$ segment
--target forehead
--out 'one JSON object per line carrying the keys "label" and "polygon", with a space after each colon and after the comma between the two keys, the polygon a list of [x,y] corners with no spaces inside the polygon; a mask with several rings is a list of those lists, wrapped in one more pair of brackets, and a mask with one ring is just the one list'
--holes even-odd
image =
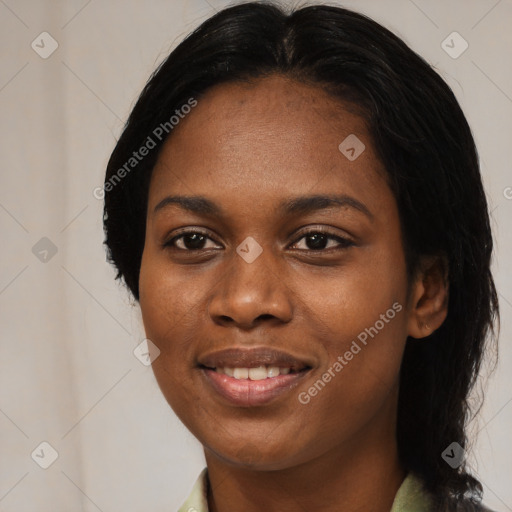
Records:
{"label": "forehead", "polygon": [[[200,98],[197,105],[175,128],[165,143],[152,175],[149,203],[154,206],[166,193],[201,194],[212,196],[234,195],[264,202],[288,195],[338,192],[354,194],[369,201],[378,197],[386,186],[384,169],[375,153],[365,121],[355,113],[351,105],[331,96],[318,86],[306,85],[282,76],[272,76],[249,83],[236,82],[217,85]],[[362,153],[354,160],[347,158],[354,153],[346,153],[347,145]]]}

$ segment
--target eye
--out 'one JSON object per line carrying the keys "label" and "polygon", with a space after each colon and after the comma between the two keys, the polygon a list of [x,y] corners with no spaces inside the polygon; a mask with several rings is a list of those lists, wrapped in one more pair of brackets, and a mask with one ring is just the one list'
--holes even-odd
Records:
{"label": "eye", "polygon": [[[294,244],[295,247],[300,240],[306,240],[301,250],[316,251],[322,251],[330,249],[339,250],[345,249],[355,244],[347,238],[342,237],[329,232],[321,228],[317,228],[304,233]],[[329,242],[334,242],[334,246],[328,247]]]}
{"label": "eye", "polygon": [[205,246],[208,240],[214,242],[207,234],[200,231],[188,230],[190,231],[183,232],[178,235],[173,237],[162,245],[165,247],[171,247],[171,248],[183,251],[194,251],[214,248],[217,246],[209,247]]}
{"label": "eye", "polygon": [[[292,246],[292,248],[298,248],[302,250],[319,252],[331,249],[338,250],[342,250],[354,245],[352,241],[348,239],[332,233],[321,228],[317,228],[304,233]],[[169,247],[176,250],[190,252],[218,248],[212,238],[202,231],[191,230],[187,230],[173,237],[162,245],[165,247]],[[305,240],[303,247],[298,247],[300,240]],[[334,245],[329,247],[329,242],[334,242]],[[207,242],[211,242],[209,247]]]}

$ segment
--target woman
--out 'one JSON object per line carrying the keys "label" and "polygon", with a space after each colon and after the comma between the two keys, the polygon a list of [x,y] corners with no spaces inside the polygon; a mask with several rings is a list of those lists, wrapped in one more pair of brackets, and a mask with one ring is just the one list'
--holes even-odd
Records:
{"label": "woman", "polygon": [[476,379],[488,336],[498,316],[498,303],[490,268],[492,237],[475,146],[468,124],[451,90],[432,68],[392,33],[363,15],[341,8],[311,5],[287,14],[276,5],[253,2],[225,9],[203,23],[172,52],[147,83],[109,160],[105,181],[105,232],[109,258],[140,305],[147,337],[160,352],[151,365],[162,392],[175,413],[204,446],[206,465],[181,511],[363,510],[375,512],[481,510],[482,485],[465,467],[467,397]]}

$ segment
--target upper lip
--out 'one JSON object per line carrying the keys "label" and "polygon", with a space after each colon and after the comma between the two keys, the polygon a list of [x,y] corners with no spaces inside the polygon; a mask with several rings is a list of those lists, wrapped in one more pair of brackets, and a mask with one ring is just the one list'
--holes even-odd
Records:
{"label": "upper lip", "polygon": [[241,348],[234,347],[209,353],[198,358],[199,365],[211,368],[222,368],[226,367],[235,368],[253,368],[261,366],[271,366],[287,368],[291,368],[292,370],[299,371],[312,366],[308,361],[300,359],[286,352],[272,348],[263,347]]}

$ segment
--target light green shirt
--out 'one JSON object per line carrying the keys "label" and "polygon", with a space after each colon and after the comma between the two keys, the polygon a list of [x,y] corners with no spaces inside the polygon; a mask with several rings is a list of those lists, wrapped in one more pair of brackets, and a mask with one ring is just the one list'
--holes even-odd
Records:
{"label": "light green shirt", "polygon": [[[421,480],[410,472],[404,480],[397,492],[390,512],[431,512],[432,508],[429,495],[424,491]],[[204,468],[195,483],[191,493],[178,512],[208,512],[207,495],[206,497],[207,485],[207,468]]]}

